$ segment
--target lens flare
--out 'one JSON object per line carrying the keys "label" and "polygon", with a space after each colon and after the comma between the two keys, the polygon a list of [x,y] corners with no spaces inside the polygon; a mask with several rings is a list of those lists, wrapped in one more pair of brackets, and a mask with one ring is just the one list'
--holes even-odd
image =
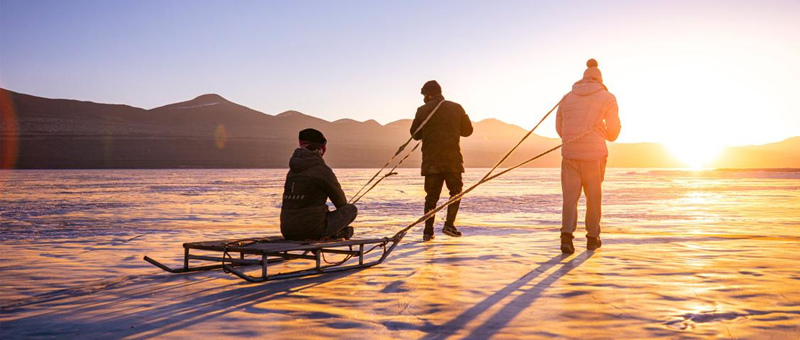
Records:
{"label": "lens flare", "polygon": [[19,140],[18,139],[19,134],[17,118],[12,99],[8,91],[0,89],[0,169],[11,169],[15,168],[18,157]]}
{"label": "lens flare", "polygon": [[228,137],[228,135],[227,131],[224,126],[225,125],[219,124],[214,133],[215,140],[215,144],[218,149],[224,149],[226,145]]}

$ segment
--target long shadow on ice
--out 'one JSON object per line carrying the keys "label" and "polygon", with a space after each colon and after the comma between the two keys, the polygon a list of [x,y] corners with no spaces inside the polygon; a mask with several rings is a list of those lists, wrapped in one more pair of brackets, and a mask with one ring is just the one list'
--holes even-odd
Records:
{"label": "long shadow on ice", "polygon": [[[594,252],[587,251],[571,259],[535,286],[530,288],[510,302],[483,324],[475,328],[467,338],[489,338],[498,330],[502,329],[506,324],[538,298],[543,291],[569,272],[593,256]],[[529,272],[519,279],[481,301],[448,322],[439,326],[429,327],[430,333],[422,339],[444,339],[452,335],[449,330],[455,331],[463,329],[469,322],[478,317],[492,307],[521,289],[534,279],[562,262],[568,256],[560,254],[548,260]],[[441,333],[436,331],[447,332],[449,333]]]}
{"label": "long shadow on ice", "polygon": [[[273,281],[261,284],[231,284],[229,280],[213,286],[219,273],[206,274],[198,273],[175,275],[169,274],[140,277],[126,277],[108,285],[91,289],[75,289],[45,296],[28,302],[3,307],[0,311],[0,318],[9,338],[69,336],[79,335],[90,338],[116,338],[123,337],[135,339],[157,338],[211,320],[225,317],[232,312],[245,310],[249,312],[284,314],[288,311],[267,309],[257,305],[277,299],[291,298],[294,294],[333,282],[366,269],[365,268],[292,279]],[[325,312],[310,312],[295,317],[310,319],[324,319],[336,316]],[[424,248],[410,249],[395,249],[395,256],[409,256],[421,252]],[[236,335],[252,337],[259,334],[235,334]],[[204,285],[210,288],[191,288],[196,285]],[[163,298],[154,299],[155,295]]]}
{"label": "long shadow on ice", "polygon": [[[333,319],[328,327],[359,327],[354,323],[345,323],[346,316],[320,312],[298,312],[265,305],[265,302],[294,298],[298,296],[311,306],[328,306],[333,302],[349,307],[353,305],[349,297],[311,297],[296,293],[341,279],[359,271],[348,271],[305,278],[276,281],[254,285],[232,284],[232,280],[220,280],[220,272],[118,278],[113,281],[82,289],[73,289],[0,309],[0,320],[7,338],[69,336],[79,335],[89,338],[121,337],[146,338],[163,336],[212,320],[222,320],[238,311],[265,314],[276,314],[303,319]],[[423,327],[383,323],[388,329],[401,328],[418,329],[428,333],[426,339],[443,339],[460,330],[471,330],[470,337],[481,338],[490,337],[502,329],[534,302],[553,284],[593,256],[593,252],[585,252],[573,257],[558,255],[542,263],[528,273],[472,306],[453,319],[438,325],[426,323]],[[609,239],[609,251],[614,249],[613,244],[640,244],[711,241],[727,241],[723,238],[659,237],[655,238]],[[398,247],[388,260],[393,261],[425,251],[431,247],[406,244]],[[418,266],[412,261],[401,266],[388,275],[397,275],[415,270]],[[403,292],[402,284],[388,284],[382,293]],[[245,332],[228,336],[256,336],[260,334]],[[468,325],[477,319],[488,320],[474,327]],[[552,272],[532,286],[532,282],[548,272]],[[494,315],[485,315],[489,310],[499,310]],[[499,305],[508,299],[512,300],[504,305]]]}
{"label": "long shadow on ice", "polygon": [[[246,309],[251,311],[258,310],[267,313],[283,313],[287,311],[275,310],[264,310],[255,306],[276,299],[290,296],[295,293],[311,288],[323,285],[370,268],[356,269],[303,278],[272,281],[265,284],[247,284],[241,288],[233,290],[224,290],[214,294],[203,295],[201,292],[197,298],[189,302],[179,302],[156,311],[152,310],[145,311],[140,315],[130,315],[124,316],[125,321],[132,322],[144,318],[153,320],[146,330],[142,330],[143,334],[129,335],[133,339],[155,338],[196,324],[205,322],[215,318],[222,317],[231,312]],[[296,316],[300,318],[315,319],[325,319],[337,316],[323,311],[316,311]],[[416,249],[400,253],[395,256],[409,256],[424,251],[424,249]],[[328,324],[332,327],[350,328],[350,325],[339,323]],[[259,334],[243,334],[251,337]],[[307,301],[312,301],[307,297],[303,297]]]}
{"label": "long shadow on ice", "polygon": [[490,318],[482,324],[473,329],[468,338],[489,338],[494,335],[497,331],[502,329],[517,315],[539,298],[542,292],[558,280],[593,256],[594,251],[586,251],[565,263],[554,272],[534,286],[528,289],[507,304]]}
{"label": "long shadow on ice", "polygon": [[[191,296],[178,296],[173,300],[160,301],[156,306],[138,304],[136,300],[147,300],[154,294],[181,295],[184,290],[192,290],[189,286],[215,280],[208,278],[198,278],[174,276],[135,279],[128,285],[115,287],[98,295],[79,296],[80,301],[76,302],[74,297],[59,301],[46,301],[45,312],[11,320],[4,323],[4,327],[22,332],[5,334],[12,338],[70,336],[80,335],[92,338],[115,338],[124,337],[136,339],[154,338],[222,316],[232,311],[250,307],[259,303],[289,296],[295,293],[334,281],[358,271],[354,270],[326,275],[272,282],[261,285],[246,285],[236,289],[222,286],[192,292]],[[25,309],[4,310],[2,314],[26,313]],[[121,305],[131,305],[130,310],[114,308]],[[63,310],[62,306],[70,306],[70,310]]]}

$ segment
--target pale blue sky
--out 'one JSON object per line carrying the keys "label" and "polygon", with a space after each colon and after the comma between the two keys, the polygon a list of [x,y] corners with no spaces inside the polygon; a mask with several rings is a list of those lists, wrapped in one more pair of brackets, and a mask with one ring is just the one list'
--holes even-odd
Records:
{"label": "pale blue sky", "polygon": [[[800,106],[796,99],[800,74],[800,1],[284,1],[75,1],[0,0],[0,85],[11,90],[50,98],[69,98],[150,108],[190,99],[203,93],[217,93],[233,101],[270,114],[292,109],[329,120],[344,118],[375,119],[382,123],[411,117],[421,101],[418,88],[429,79],[440,80],[446,97],[462,104],[475,121],[492,117],[529,128],[581,77],[587,57],[598,58],[607,84],[620,102],[623,130],[620,140],[665,142],[676,136],[716,133],[712,136],[725,144],[765,143],[800,134]],[[540,132],[553,137],[551,123]]]}

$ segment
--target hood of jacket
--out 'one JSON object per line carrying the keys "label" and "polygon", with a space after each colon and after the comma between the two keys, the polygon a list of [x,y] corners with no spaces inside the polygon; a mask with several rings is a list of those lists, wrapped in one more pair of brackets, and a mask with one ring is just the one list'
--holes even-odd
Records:
{"label": "hood of jacket", "polygon": [[297,148],[294,153],[290,160],[289,165],[291,171],[300,172],[304,171],[314,166],[319,165],[326,165],[322,157],[318,152],[309,150],[304,148]]}
{"label": "hood of jacket", "polygon": [[584,78],[574,84],[572,88],[572,93],[581,96],[587,96],[595,93],[602,90],[607,90],[605,86],[600,82],[594,79],[590,79]]}

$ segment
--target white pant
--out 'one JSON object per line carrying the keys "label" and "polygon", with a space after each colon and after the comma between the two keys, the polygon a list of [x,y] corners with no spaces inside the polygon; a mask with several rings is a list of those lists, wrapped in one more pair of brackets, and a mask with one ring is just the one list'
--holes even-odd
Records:
{"label": "white pant", "polygon": [[602,188],[607,158],[591,161],[585,161],[562,158],[561,175],[561,180],[563,196],[562,225],[561,232],[572,234],[577,229],[578,213],[578,204],[582,191],[586,194],[586,206],[585,228],[589,237],[600,237],[600,223],[602,212],[601,206],[602,202]]}

